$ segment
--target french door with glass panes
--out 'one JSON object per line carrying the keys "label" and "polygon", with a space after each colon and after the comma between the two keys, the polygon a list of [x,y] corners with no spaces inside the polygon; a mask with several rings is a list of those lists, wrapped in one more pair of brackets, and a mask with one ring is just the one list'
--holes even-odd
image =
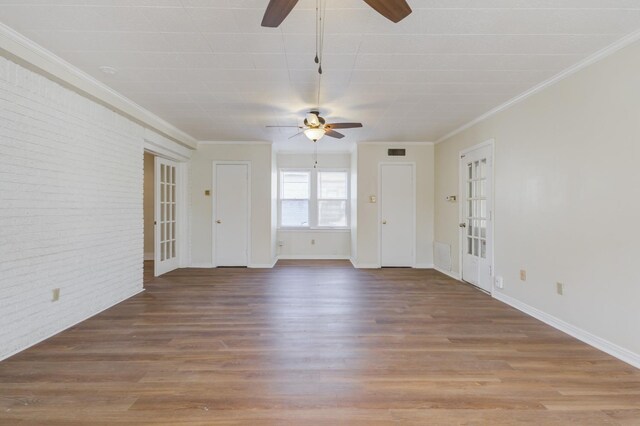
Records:
{"label": "french door with glass panes", "polygon": [[179,264],[177,250],[177,214],[177,163],[159,157],[155,157],[155,233],[154,274],[157,276],[178,268]]}
{"label": "french door with glass panes", "polygon": [[492,199],[492,171],[493,161],[492,157],[493,147],[491,143],[462,153],[460,158],[461,186],[461,220],[460,224],[462,248],[461,258],[462,262],[461,274],[463,280],[473,284],[488,292],[492,291],[493,234]]}

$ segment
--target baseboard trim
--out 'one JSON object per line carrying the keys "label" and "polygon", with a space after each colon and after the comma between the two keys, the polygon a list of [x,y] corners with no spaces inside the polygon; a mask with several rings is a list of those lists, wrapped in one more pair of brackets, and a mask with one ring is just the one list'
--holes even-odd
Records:
{"label": "baseboard trim", "polygon": [[430,263],[418,263],[413,266],[414,269],[434,269],[434,264]]}
{"label": "baseboard trim", "polygon": [[112,304],[96,312],[92,313],[73,323],[67,326],[60,330],[53,332],[38,340],[22,348],[9,353],[4,355],[0,355],[0,362],[11,357],[40,343],[52,337],[93,317],[132,297],[136,296],[136,295],[141,293],[146,289],[142,288],[123,298],[118,300]]}
{"label": "baseboard trim", "polygon": [[350,260],[348,256],[344,255],[280,255],[277,259],[288,260]]}
{"label": "baseboard trim", "polygon": [[191,268],[215,268],[215,266],[211,263],[193,263],[188,267]]}
{"label": "baseboard trim", "polygon": [[460,275],[459,274],[452,271],[447,271],[440,268],[436,266],[434,266],[433,269],[450,277],[456,280],[460,281],[461,279]]}
{"label": "baseboard trim", "polygon": [[640,369],[640,355],[619,346],[613,343],[555,317],[505,294],[494,290],[492,297],[537,319],[569,335],[614,357],[635,367]]}
{"label": "baseboard trim", "polygon": [[273,268],[276,262],[275,262],[271,264],[250,264],[246,267],[253,269],[268,269]]}
{"label": "baseboard trim", "polygon": [[379,269],[382,267],[378,264],[368,263],[354,263],[352,262],[355,268],[360,269]]}

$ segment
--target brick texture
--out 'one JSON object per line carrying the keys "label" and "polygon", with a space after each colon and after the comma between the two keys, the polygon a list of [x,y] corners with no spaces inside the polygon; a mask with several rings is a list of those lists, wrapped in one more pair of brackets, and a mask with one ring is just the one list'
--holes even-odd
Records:
{"label": "brick texture", "polygon": [[[0,56],[0,360],[71,326],[142,290],[143,235],[143,128],[111,110]],[[51,301],[54,288],[60,288],[60,300]]]}

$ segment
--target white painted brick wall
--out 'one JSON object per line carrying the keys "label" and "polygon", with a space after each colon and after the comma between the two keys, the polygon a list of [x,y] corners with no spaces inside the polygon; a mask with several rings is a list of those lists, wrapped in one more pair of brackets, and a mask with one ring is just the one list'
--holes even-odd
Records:
{"label": "white painted brick wall", "polygon": [[[120,115],[38,74],[0,57],[0,360],[71,326],[142,290],[143,234],[143,207],[142,202],[144,129]],[[53,288],[61,288],[60,301],[51,302]]]}

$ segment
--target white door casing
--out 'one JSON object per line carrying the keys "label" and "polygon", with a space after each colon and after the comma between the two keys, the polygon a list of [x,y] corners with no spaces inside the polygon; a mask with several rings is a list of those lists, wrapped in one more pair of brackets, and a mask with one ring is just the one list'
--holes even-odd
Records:
{"label": "white door casing", "polygon": [[249,266],[249,249],[250,185],[249,181],[250,175],[250,165],[246,163],[228,163],[216,162],[214,166],[214,183],[213,230],[214,234],[213,261],[214,266]]}
{"label": "white door casing", "polygon": [[380,267],[413,267],[415,263],[416,230],[415,221],[416,204],[415,183],[415,165],[411,163],[381,163],[379,172],[380,176],[380,202],[379,207],[380,231]]}
{"label": "white door casing", "polygon": [[461,276],[463,280],[491,293],[493,288],[493,158],[493,141],[463,151],[460,155],[460,199],[461,211],[460,218]]}
{"label": "white door casing", "polygon": [[158,276],[175,269],[179,268],[178,245],[177,207],[179,194],[178,169],[176,162],[155,156],[155,172],[154,229],[155,234],[154,243],[154,275]]}

